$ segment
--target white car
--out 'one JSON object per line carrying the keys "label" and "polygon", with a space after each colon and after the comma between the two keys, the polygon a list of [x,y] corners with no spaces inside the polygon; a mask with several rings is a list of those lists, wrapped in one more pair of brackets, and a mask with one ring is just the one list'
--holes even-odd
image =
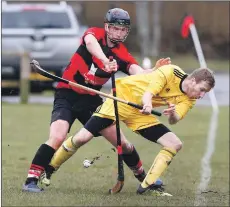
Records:
{"label": "white car", "polygon": [[[59,76],[62,74],[63,69],[67,66],[72,55],[77,49],[80,43],[80,39],[84,31],[88,27],[80,26],[76,15],[72,7],[64,2],[48,4],[44,3],[40,4],[36,4],[32,3],[28,4],[16,3],[17,4],[3,2],[2,7],[2,75],[2,89],[11,89],[19,87],[20,62],[19,53],[26,52],[30,53],[30,58],[39,61],[40,65],[47,70]],[[53,82],[32,73],[31,76],[31,91],[41,91],[45,89],[53,87]]]}

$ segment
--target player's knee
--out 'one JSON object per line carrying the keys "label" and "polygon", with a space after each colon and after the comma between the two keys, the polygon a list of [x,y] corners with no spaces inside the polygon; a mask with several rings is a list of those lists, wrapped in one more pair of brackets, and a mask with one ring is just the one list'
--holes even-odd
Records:
{"label": "player's knee", "polygon": [[62,120],[58,120],[54,122],[53,122],[50,127],[50,131],[49,140],[47,141],[48,145],[49,145],[55,149],[59,148],[65,139],[67,135],[69,127],[69,125],[67,121]]}
{"label": "player's knee", "polygon": [[56,136],[55,141],[61,145],[64,141],[66,137],[67,136],[63,134],[63,135]]}
{"label": "player's knee", "polygon": [[65,139],[67,134],[63,132],[64,133],[56,132],[52,132],[51,134],[50,132],[49,140],[50,140],[57,143],[62,143]]}
{"label": "player's knee", "polygon": [[61,145],[65,139],[66,138],[66,134],[60,135],[62,134],[50,134],[49,141],[48,139],[47,144],[54,148],[54,149],[58,149]]}
{"label": "player's knee", "polygon": [[182,142],[181,141],[174,133],[170,132],[164,135],[160,138],[157,141],[157,143],[161,144],[164,147],[170,148],[177,151],[177,152],[181,150],[182,146]]}
{"label": "player's knee", "polygon": [[180,151],[182,147],[183,144],[182,143],[180,139],[178,138],[174,140],[171,141],[173,142],[170,142],[168,146],[165,146],[171,148],[175,150],[176,150],[176,152]]}
{"label": "player's knee", "polygon": [[183,143],[179,140],[178,140],[174,143],[174,147],[177,152],[181,150],[183,145]]}

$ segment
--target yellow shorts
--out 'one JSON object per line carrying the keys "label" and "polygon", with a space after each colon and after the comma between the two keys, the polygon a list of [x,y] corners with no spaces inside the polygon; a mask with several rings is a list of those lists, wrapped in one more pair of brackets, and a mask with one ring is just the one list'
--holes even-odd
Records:
{"label": "yellow shorts", "polygon": [[[153,115],[148,115],[142,114],[139,110],[139,109],[134,108],[126,104],[118,102],[118,107],[119,117],[120,121],[123,121],[127,126],[129,128],[134,131],[150,127],[158,124],[161,122]],[[98,108],[94,114],[92,115],[110,119],[115,120],[114,104],[112,99],[107,98],[105,102],[100,106]],[[119,99],[120,98],[124,99],[124,96],[119,95]],[[126,100],[129,101],[131,100]]]}

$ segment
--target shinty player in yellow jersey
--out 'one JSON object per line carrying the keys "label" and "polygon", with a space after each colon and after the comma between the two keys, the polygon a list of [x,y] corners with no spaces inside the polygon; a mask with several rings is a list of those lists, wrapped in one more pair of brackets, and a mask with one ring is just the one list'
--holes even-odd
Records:
{"label": "shinty player in yellow jersey", "polygon": [[[201,98],[215,86],[215,80],[212,71],[207,68],[201,68],[194,70],[191,74],[187,75],[182,69],[175,65],[163,66],[149,74],[142,74],[121,78],[116,80],[117,93],[117,97],[139,104],[143,104],[143,109],[139,110],[122,103],[118,103],[119,115],[120,120],[124,122],[130,129],[151,141],[160,144],[162,148],[156,157],[145,178],[138,188],[137,193],[142,195],[149,193],[160,196],[173,196],[165,192],[163,188],[154,184],[171,162],[173,158],[182,147],[182,143],[179,138],[158,120],[155,116],[151,115],[152,108],[160,106],[169,106],[163,110],[163,114],[168,117],[169,124],[175,124],[184,117],[187,113],[194,105],[197,99]],[[80,148],[85,142],[90,140],[100,131],[107,135],[107,140],[115,145],[117,141],[115,130],[115,120],[113,100],[107,99],[98,109],[86,124],[72,139],[72,144],[75,149]],[[121,134],[122,147],[124,151],[129,151],[130,142]]]}

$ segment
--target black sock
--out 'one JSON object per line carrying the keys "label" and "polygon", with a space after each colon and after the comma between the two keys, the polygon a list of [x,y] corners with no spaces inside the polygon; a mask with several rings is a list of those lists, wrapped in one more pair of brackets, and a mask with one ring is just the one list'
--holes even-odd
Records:
{"label": "black sock", "polygon": [[32,181],[38,181],[38,180],[40,176],[43,172],[46,167],[47,167],[51,160],[55,152],[55,149],[46,144],[42,144],[37,151],[33,160],[32,159],[32,163],[28,172],[28,176],[26,182],[26,184]]}
{"label": "black sock", "polygon": [[49,164],[45,169],[46,173],[47,176],[47,174],[51,175],[55,172],[55,168]]}
{"label": "black sock", "polygon": [[134,146],[133,145],[133,149],[131,153],[129,154],[122,154],[123,159],[127,166],[132,170],[135,175],[141,174],[144,171],[141,160],[140,159],[139,155],[136,150]]}

